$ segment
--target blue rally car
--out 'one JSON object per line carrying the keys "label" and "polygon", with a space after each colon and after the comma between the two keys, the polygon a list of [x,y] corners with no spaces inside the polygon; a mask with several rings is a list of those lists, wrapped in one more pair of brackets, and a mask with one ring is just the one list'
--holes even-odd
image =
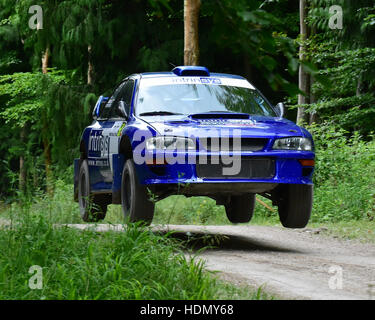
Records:
{"label": "blue rally car", "polygon": [[187,196],[207,196],[213,198],[218,205],[224,205],[228,219],[233,223],[247,223],[252,218],[257,194],[272,200],[277,207],[282,225],[289,228],[304,228],[311,215],[313,196],[314,146],[311,134],[292,122],[283,118],[284,108],[282,102],[274,108],[255,87],[242,77],[228,74],[212,73],[205,67],[181,66],[169,72],[136,74],[128,77],[117,87],[111,97],[100,97],[93,111],[94,122],[85,129],[82,135],[80,147],[81,157],[75,160],[75,200],[79,202],[81,215],[84,221],[97,221],[104,218],[109,204],[121,204],[124,215],[131,222],[142,221],[149,225],[153,219],[155,202],[174,194],[181,194]]}

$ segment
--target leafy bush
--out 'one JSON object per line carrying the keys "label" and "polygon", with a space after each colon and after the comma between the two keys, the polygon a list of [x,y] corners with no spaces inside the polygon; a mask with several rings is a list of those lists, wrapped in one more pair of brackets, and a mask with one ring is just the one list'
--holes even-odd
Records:
{"label": "leafy bush", "polygon": [[314,205],[312,221],[333,221],[368,218],[372,219],[375,213],[374,209],[375,199],[375,177],[372,172],[375,172],[375,141],[374,139],[369,142],[362,140],[360,135],[356,132],[351,136],[348,137],[346,132],[328,124],[319,124],[309,128],[314,137],[316,145],[316,168],[314,177],[315,187]]}

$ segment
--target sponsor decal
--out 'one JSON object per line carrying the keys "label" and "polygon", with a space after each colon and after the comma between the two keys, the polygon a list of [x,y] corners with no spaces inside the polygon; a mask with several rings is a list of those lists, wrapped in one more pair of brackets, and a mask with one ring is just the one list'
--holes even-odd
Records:
{"label": "sponsor decal", "polygon": [[122,132],[122,131],[126,125],[126,123],[124,122],[119,129],[117,133],[117,136],[120,137]]}
{"label": "sponsor decal", "polygon": [[254,90],[256,89],[245,79],[227,78],[201,77],[159,77],[157,78],[146,78],[141,80],[141,86],[151,86],[174,85],[190,84],[205,85],[221,85],[226,86],[248,88]]}
{"label": "sponsor decal", "polygon": [[258,125],[256,120],[236,119],[224,120],[226,119],[203,119],[198,121],[201,125],[214,126],[238,127],[248,127],[260,129],[265,129],[268,127]]}
{"label": "sponsor decal", "polygon": [[200,78],[201,83],[204,84],[213,84],[220,85],[222,83],[220,79],[218,78]]}
{"label": "sponsor decal", "polygon": [[100,157],[104,157],[108,152],[109,148],[109,140],[110,140],[109,136],[104,136],[102,135],[102,131],[93,131],[92,134],[89,139],[89,151],[94,152],[100,152]]}
{"label": "sponsor decal", "polygon": [[108,160],[106,159],[99,159],[101,160],[95,159],[89,159],[88,161],[88,165],[91,166],[107,167],[109,164],[108,165]]}

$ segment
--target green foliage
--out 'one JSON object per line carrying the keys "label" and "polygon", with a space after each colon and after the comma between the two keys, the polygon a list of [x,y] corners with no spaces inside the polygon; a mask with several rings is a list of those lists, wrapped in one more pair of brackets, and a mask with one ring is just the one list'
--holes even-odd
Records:
{"label": "green foliage", "polygon": [[363,24],[361,26],[361,31],[364,31],[368,29],[373,31],[374,30],[375,22],[375,5],[372,7],[365,7],[358,10],[365,16]]}
{"label": "green foliage", "polygon": [[54,84],[49,86],[45,98],[45,103],[46,111],[45,116],[48,122],[47,130],[44,129],[47,135],[47,139],[52,142],[52,159],[57,168],[63,170],[72,163],[74,158],[79,156],[79,147],[82,131],[90,122],[92,109],[98,97],[85,86],[76,86],[65,82]]}
{"label": "green foliage", "polygon": [[0,69],[0,75],[10,73],[17,71],[21,71],[22,68],[25,68],[25,63],[21,60],[23,59],[22,52],[22,47],[19,41],[19,33],[17,27],[17,19],[12,15],[13,7],[15,4],[15,0],[1,0],[0,3]]}
{"label": "green foliage", "polygon": [[375,111],[374,106],[375,100],[373,92],[375,87],[374,77],[375,75],[375,49],[368,47],[353,48],[348,47],[339,49],[337,41],[333,41],[331,36],[327,33],[323,33],[313,36],[309,42],[308,58],[319,68],[315,74],[315,78],[323,76],[330,80],[331,86],[327,87],[316,81],[312,87],[312,94],[315,98],[316,102],[310,105],[305,106],[309,112],[317,112],[321,121],[329,121],[350,132],[359,131],[366,136],[371,131],[375,124],[374,115]]}
{"label": "green foliage", "polygon": [[375,178],[372,172],[375,172],[375,142],[374,138],[369,142],[363,141],[359,133],[355,133],[348,137],[347,132],[331,125],[325,124],[313,126],[309,128],[315,139],[317,153],[315,174],[314,179],[315,185],[314,208],[312,221],[337,221],[355,219],[373,219],[375,215]]}
{"label": "green foliage", "polygon": [[365,94],[344,98],[336,98],[308,105],[303,105],[308,112],[317,112],[323,121],[327,121],[338,126],[343,129],[352,132],[357,131],[366,136],[374,129],[374,122],[375,110],[374,106],[375,102],[375,97],[371,94]]}
{"label": "green foliage", "polygon": [[[6,150],[3,156],[7,161],[7,168],[12,170],[12,162],[22,155],[25,160],[28,173],[28,179],[29,189],[38,189],[39,182],[43,187],[44,181],[38,178],[43,170],[40,146],[44,139],[52,143],[52,159],[57,171],[63,172],[72,162],[79,152],[79,141],[81,132],[89,120],[89,115],[97,97],[83,86],[75,86],[70,83],[70,72],[51,70],[48,74],[44,75],[40,73],[15,73],[11,75],[0,76],[0,99],[2,103],[0,109],[0,119],[8,129],[1,132],[7,138],[3,140]],[[18,138],[23,129],[26,140],[14,139],[14,133]],[[5,192],[9,192],[7,185],[3,185],[0,189]]]}
{"label": "green foliage", "polygon": [[317,84],[314,89],[314,93],[320,97],[323,100],[333,97],[343,97],[355,94],[358,88],[358,81],[366,82],[369,87],[373,87],[374,83],[375,49],[371,48],[363,48],[354,50],[336,51],[332,46],[325,44],[316,45],[311,47],[311,57],[315,63],[319,66],[321,75],[325,75],[329,77],[334,85],[329,91]]}
{"label": "green foliage", "polygon": [[62,80],[61,75],[57,73],[51,73],[47,75],[43,75],[39,73],[15,73],[11,75],[0,76],[0,97],[5,103],[5,109],[1,111],[0,116],[4,119],[6,123],[12,123],[14,126],[22,128],[28,123],[34,124],[40,117],[43,112],[43,97],[45,92],[44,87],[45,81],[52,82],[57,82]]}
{"label": "green foliage", "polygon": [[[272,11],[272,6],[267,6],[264,1],[234,1],[226,0],[224,1],[204,1],[202,4],[202,10],[203,14],[206,18],[211,17],[213,24],[210,40],[215,40],[214,45],[221,49],[231,50],[234,54],[242,53],[250,66],[259,71],[259,75],[267,81],[274,91],[281,90],[290,94],[294,94],[298,92],[298,87],[293,83],[288,80],[288,76],[295,74],[297,61],[295,57],[296,47],[293,41],[285,32],[283,21],[274,14],[265,10],[267,8]],[[278,65],[277,60],[284,59],[289,66],[285,74],[285,68],[276,72]],[[206,51],[213,47],[211,42]],[[234,72],[224,68],[223,71]],[[260,81],[254,77],[253,82]],[[202,51],[206,49],[203,46]],[[238,71],[241,74],[245,73]]]}
{"label": "green foliage", "polygon": [[[372,35],[372,31],[368,22],[371,24],[371,15],[374,4],[372,0],[311,0],[310,3],[308,18],[310,26],[324,34],[327,41],[332,43],[338,48],[342,50],[364,47],[373,47],[375,43],[375,39]],[[330,16],[329,8],[334,5],[338,5],[342,7],[344,21],[342,30],[330,30],[328,24]]]}

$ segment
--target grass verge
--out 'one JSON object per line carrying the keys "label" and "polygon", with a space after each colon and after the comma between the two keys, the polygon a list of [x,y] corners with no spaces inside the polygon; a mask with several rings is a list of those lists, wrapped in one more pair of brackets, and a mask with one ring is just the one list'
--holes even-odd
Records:
{"label": "grass verge", "polygon": [[[60,197],[68,190],[57,191],[53,199],[37,199],[32,203],[11,206],[2,216],[11,220],[11,225],[0,225],[0,299],[101,299],[105,300],[134,299],[154,299],[161,300],[180,299],[184,300],[257,299],[273,299],[262,291],[246,287],[238,287],[220,280],[216,274],[206,271],[203,262],[197,258],[187,257],[184,243],[179,242],[168,235],[163,235],[139,226],[129,225],[121,232],[105,232],[85,231],[64,227],[54,227],[55,223],[73,223],[80,219],[75,216],[77,209],[75,204]],[[40,284],[35,266],[41,267],[42,283],[40,289],[31,289],[33,285]]]}

